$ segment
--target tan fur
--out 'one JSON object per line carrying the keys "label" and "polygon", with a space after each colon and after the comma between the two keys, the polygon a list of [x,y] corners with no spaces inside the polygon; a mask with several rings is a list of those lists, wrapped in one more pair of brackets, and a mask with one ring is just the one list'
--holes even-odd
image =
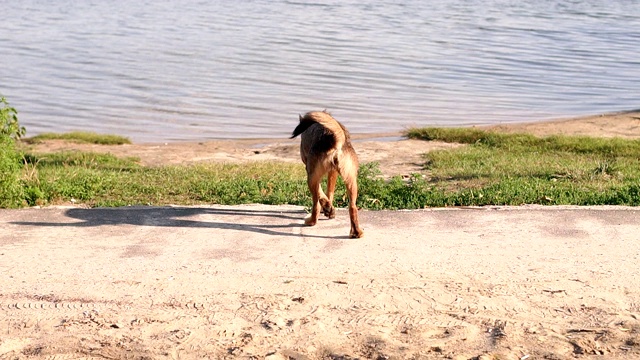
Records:
{"label": "tan fur", "polygon": [[303,121],[312,121],[321,125],[326,128],[329,132],[333,133],[336,140],[337,141],[334,149],[341,149],[344,143],[349,135],[345,128],[326,111],[318,112],[310,112],[300,119]]}
{"label": "tan fur", "polygon": [[[351,143],[349,134],[345,127],[336,120],[329,113],[324,112],[310,112],[300,117],[300,127],[306,128],[301,134],[301,158],[307,169],[308,184],[311,192],[313,205],[311,214],[305,220],[305,224],[311,226],[316,225],[321,208],[325,216],[335,218],[335,210],[333,206],[333,199],[338,174],[343,177],[349,198],[349,212],[351,225],[350,238],[361,238],[364,234],[360,227],[356,202],[358,192],[357,185],[358,159]],[[327,174],[327,195],[322,191],[321,184],[322,178]],[[295,129],[293,137],[297,135],[298,128]]]}

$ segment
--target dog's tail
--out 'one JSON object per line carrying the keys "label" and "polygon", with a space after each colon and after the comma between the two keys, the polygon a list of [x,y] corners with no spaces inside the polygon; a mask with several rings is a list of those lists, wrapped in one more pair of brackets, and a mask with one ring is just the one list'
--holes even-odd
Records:
{"label": "dog's tail", "polygon": [[315,112],[308,112],[303,116],[299,115],[299,124],[294,130],[291,138],[294,138],[302,133],[315,123],[322,125],[326,129],[333,134],[336,142],[335,148],[340,149],[347,139],[349,135],[342,125],[328,113],[325,111],[317,111]]}

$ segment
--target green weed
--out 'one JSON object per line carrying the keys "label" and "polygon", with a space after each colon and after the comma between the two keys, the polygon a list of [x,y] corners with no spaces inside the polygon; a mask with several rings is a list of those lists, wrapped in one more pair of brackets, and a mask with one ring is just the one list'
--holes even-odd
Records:
{"label": "green weed", "polygon": [[20,160],[20,155],[15,146],[14,139],[6,135],[0,135],[0,208],[15,208],[23,205],[23,201],[24,195],[20,180],[22,167]]}
{"label": "green weed", "polygon": [[6,136],[15,140],[19,139],[26,133],[26,129],[22,126],[19,123],[17,115],[18,113],[16,109],[10,106],[5,97],[0,96],[0,136]]}
{"label": "green weed", "polygon": [[78,131],[61,134],[57,133],[45,133],[34,136],[30,138],[23,139],[24,142],[31,144],[35,144],[47,140],[64,140],[79,143],[84,143],[106,145],[115,145],[130,144],[131,142],[128,138],[116,135],[100,134],[92,132],[83,132]]}

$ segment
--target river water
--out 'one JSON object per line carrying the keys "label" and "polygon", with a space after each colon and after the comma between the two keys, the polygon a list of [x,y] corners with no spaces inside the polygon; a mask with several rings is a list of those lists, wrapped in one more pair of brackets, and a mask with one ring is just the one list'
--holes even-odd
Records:
{"label": "river water", "polygon": [[460,126],[541,120],[640,108],[640,0],[445,0],[366,1],[344,0],[311,1],[263,0],[221,1],[80,1],[0,0],[0,91],[17,111],[30,136],[45,132],[84,130],[124,135],[136,142],[195,141],[219,138],[286,138],[297,124],[297,113],[327,108],[355,134],[400,131],[411,126]]}

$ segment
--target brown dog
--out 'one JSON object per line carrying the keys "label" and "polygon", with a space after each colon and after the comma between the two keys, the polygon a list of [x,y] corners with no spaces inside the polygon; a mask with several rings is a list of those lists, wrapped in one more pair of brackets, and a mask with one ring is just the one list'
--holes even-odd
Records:
{"label": "brown dog", "polygon": [[[335,218],[335,210],[333,206],[333,199],[338,173],[342,177],[346,186],[349,199],[349,212],[351,224],[350,238],[361,238],[364,234],[359,225],[358,214],[356,203],[358,193],[357,184],[358,161],[356,153],[351,144],[349,134],[345,127],[332,117],[328,112],[309,112],[303,116],[299,116],[299,124],[293,132],[291,139],[302,134],[300,149],[302,160],[306,167],[308,179],[308,185],[312,195],[313,206],[311,214],[305,218],[305,224],[311,226],[316,225],[321,207],[325,216]],[[324,175],[328,175],[326,196],[321,187],[321,182]]]}

